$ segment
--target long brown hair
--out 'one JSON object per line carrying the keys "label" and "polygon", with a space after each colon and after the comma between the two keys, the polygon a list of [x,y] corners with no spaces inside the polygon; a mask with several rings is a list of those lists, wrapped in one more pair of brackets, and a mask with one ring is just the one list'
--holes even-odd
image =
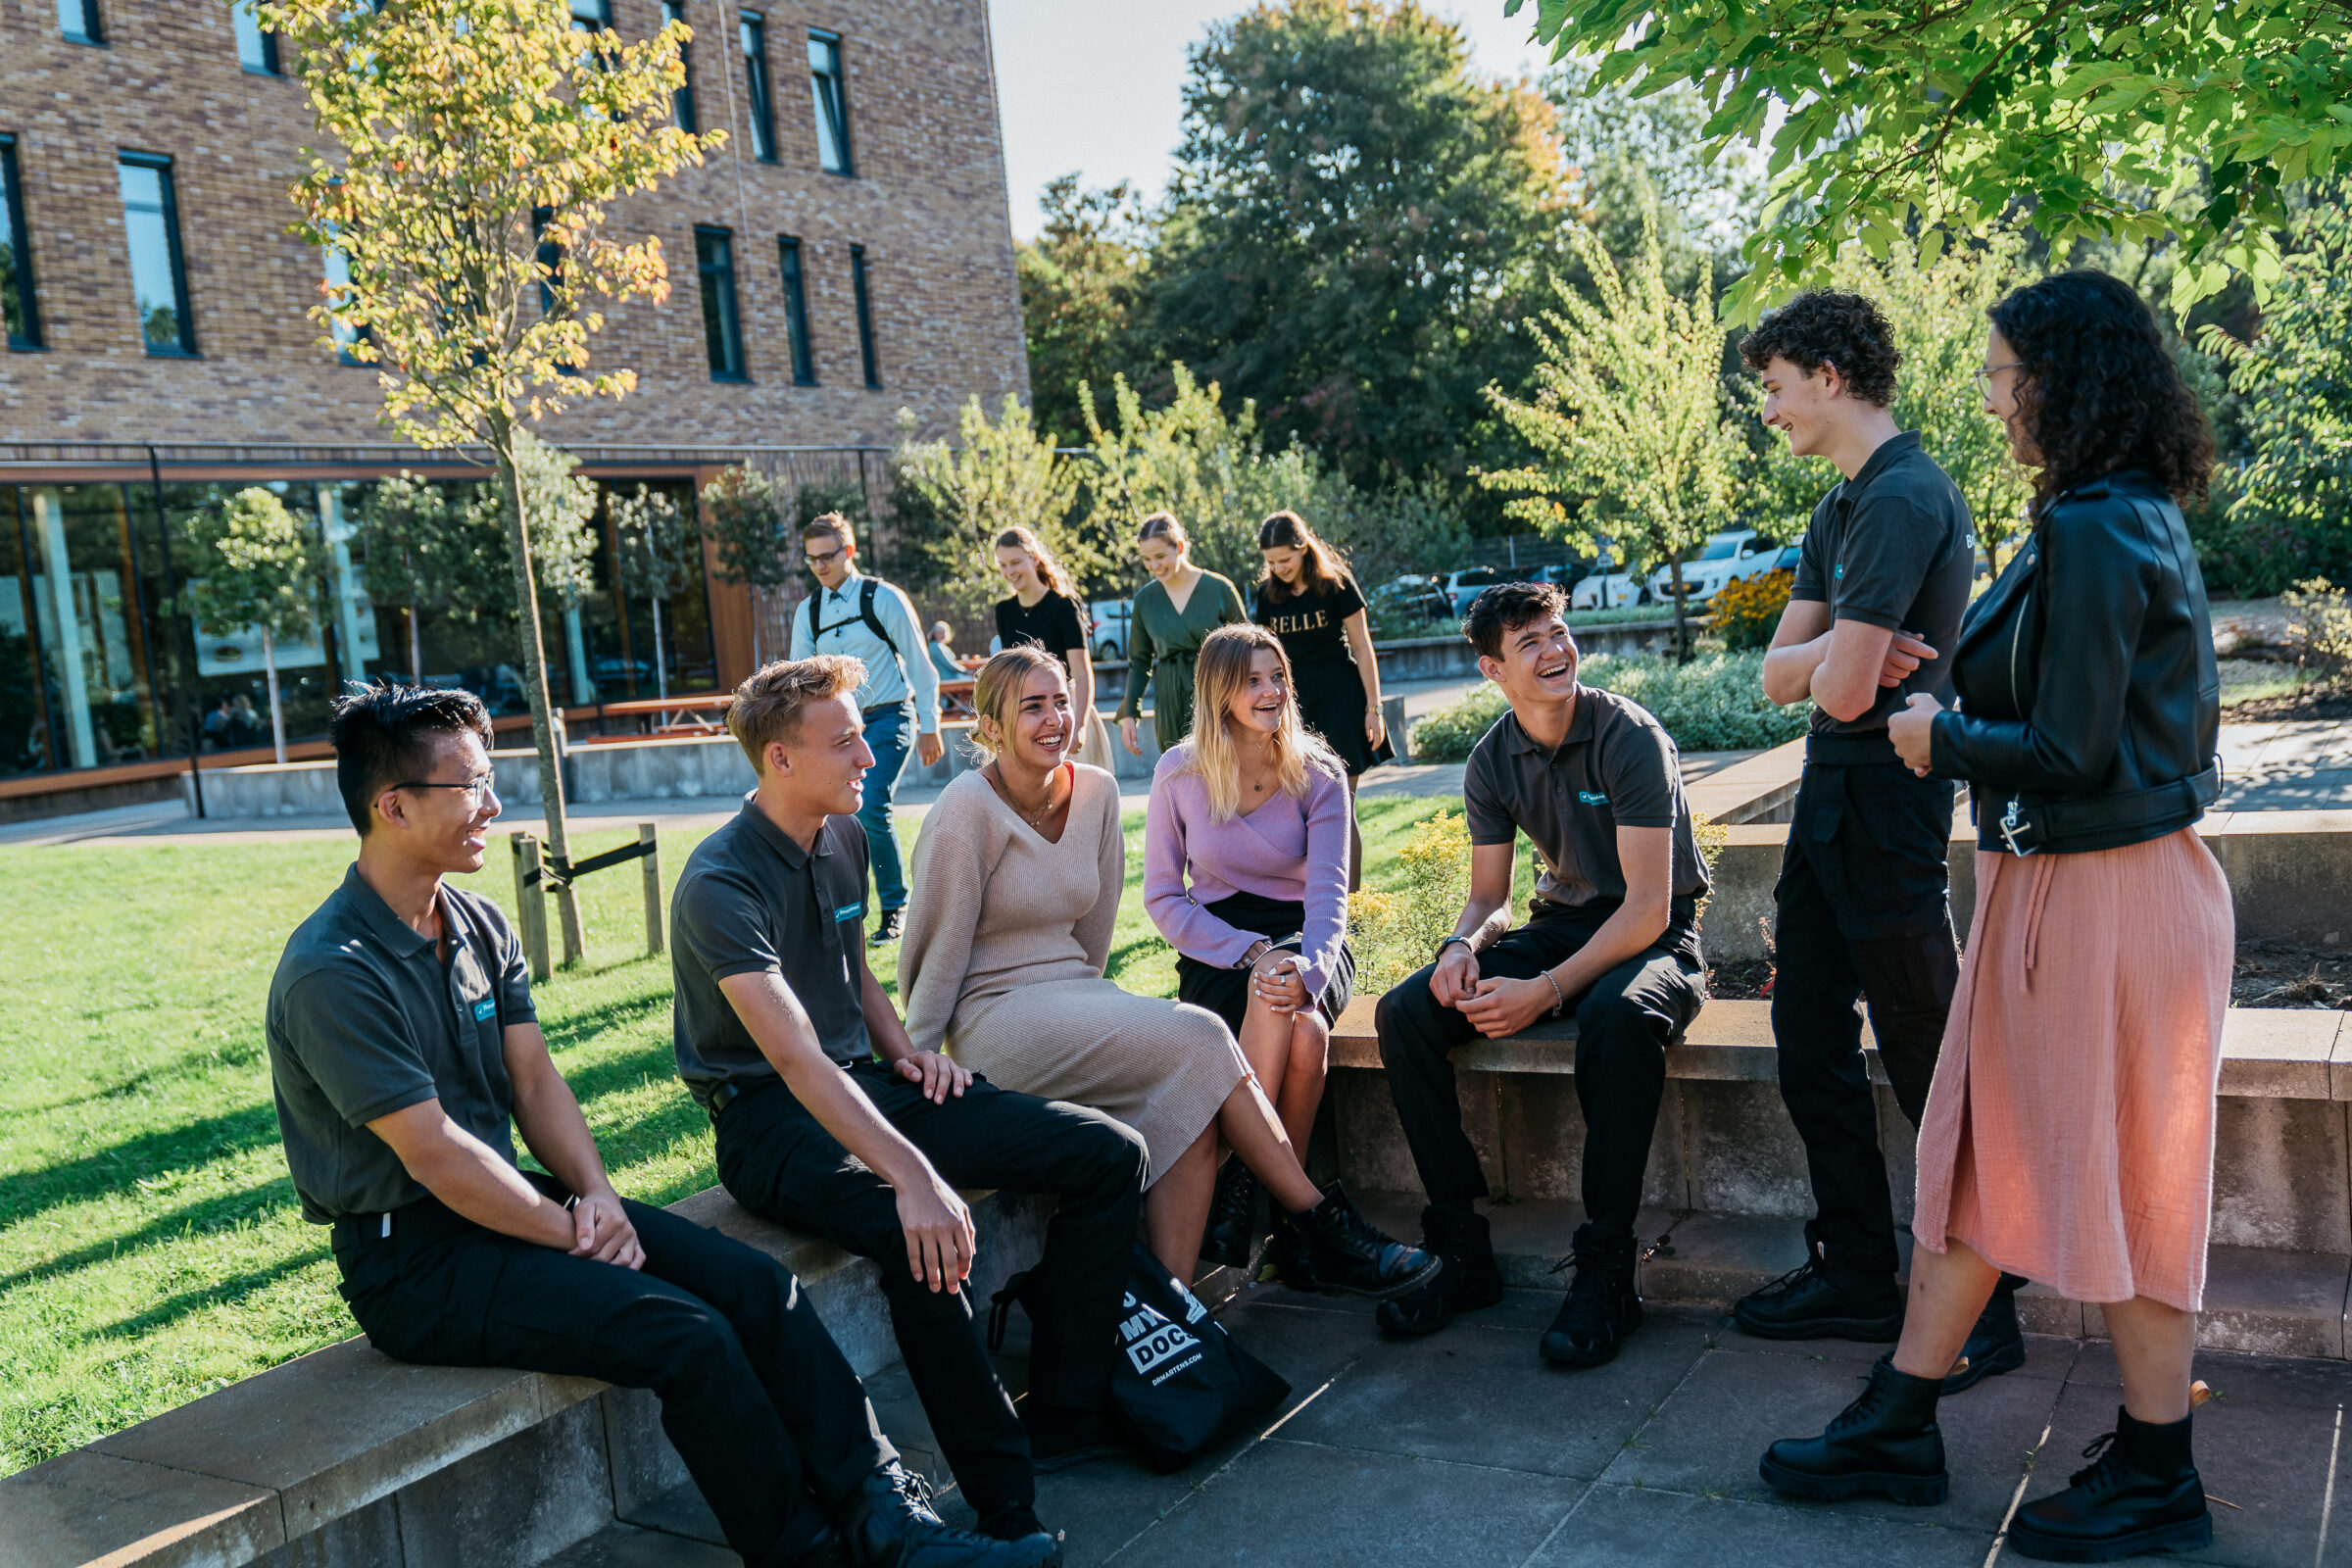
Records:
{"label": "long brown hair", "polygon": [[1278,635],[1252,622],[1221,626],[1203,640],[1196,660],[1196,690],[1191,732],[1186,743],[1191,750],[1180,770],[1199,774],[1207,796],[1212,822],[1227,822],[1239,816],[1241,808],[1240,762],[1230,729],[1229,706],[1247,688],[1253,658],[1262,649],[1277,657],[1289,697],[1281,723],[1269,740],[1279,788],[1294,798],[1304,798],[1315,770],[1338,775],[1343,769],[1337,758],[1301,721],[1289,659]]}
{"label": "long brown hair", "polygon": [[1024,526],[1014,526],[1001,533],[995,543],[996,550],[1016,549],[1031,557],[1036,573],[1048,592],[1074,599],[1068,578],[1032,530]]}
{"label": "long brown hair", "polygon": [[1296,590],[1273,573],[1271,566],[1262,564],[1256,585],[1268,603],[1282,603],[1293,597],[1319,595],[1335,591],[1345,576],[1348,563],[1338,550],[1316,534],[1295,511],[1283,510],[1266,516],[1258,532],[1258,550],[1289,548],[1300,551],[1302,557],[1299,582]]}

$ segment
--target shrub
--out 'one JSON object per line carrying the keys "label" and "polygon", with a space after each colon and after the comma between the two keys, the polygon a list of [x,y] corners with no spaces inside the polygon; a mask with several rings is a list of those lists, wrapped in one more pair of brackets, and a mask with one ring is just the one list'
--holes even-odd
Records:
{"label": "shrub", "polygon": [[1373,996],[1388,991],[1429,961],[1439,943],[1451,933],[1469,895],[1470,848],[1465,817],[1460,812],[1442,811],[1418,825],[1396,855],[1404,876],[1401,890],[1363,889],[1350,898],[1350,942],[1358,959],[1357,995]]}
{"label": "shrub", "polygon": [[1709,602],[1712,632],[1721,639],[1727,650],[1738,652],[1767,648],[1790,597],[1794,573],[1784,568],[1726,584]]}
{"label": "shrub", "polygon": [[2308,671],[2331,683],[2341,683],[2352,674],[2352,592],[2336,588],[2326,577],[2315,577],[2298,583],[2279,598],[2290,618],[2290,640],[2301,665]]}
{"label": "shrub", "polygon": [[[1801,705],[1780,708],[1763,695],[1760,678],[1763,655],[1749,652],[1703,655],[1682,664],[1658,656],[1592,656],[1579,671],[1583,683],[1631,698],[1655,715],[1685,752],[1764,749],[1803,736],[1809,720],[1809,709]],[[1475,690],[1450,707],[1425,718],[1411,730],[1411,749],[1415,761],[1462,761],[1506,707],[1500,690],[1490,683]]]}

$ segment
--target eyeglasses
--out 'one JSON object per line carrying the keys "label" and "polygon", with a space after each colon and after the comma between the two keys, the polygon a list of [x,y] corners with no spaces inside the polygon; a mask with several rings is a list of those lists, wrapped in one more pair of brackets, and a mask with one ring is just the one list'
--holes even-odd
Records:
{"label": "eyeglasses", "polygon": [[1990,391],[1992,376],[2004,370],[2023,368],[2025,362],[2012,361],[1998,366],[1980,368],[1972,372],[1972,377],[1981,395],[1988,399]]}
{"label": "eyeglasses", "polygon": [[805,555],[805,562],[811,568],[823,567],[842,558],[844,551],[838,548],[833,551],[821,554],[811,553]]}
{"label": "eyeglasses", "polygon": [[494,772],[482,774],[462,783],[427,781],[401,781],[394,787],[406,789],[445,789],[465,792],[468,808],[478,808],[485,794],[495,798]]}

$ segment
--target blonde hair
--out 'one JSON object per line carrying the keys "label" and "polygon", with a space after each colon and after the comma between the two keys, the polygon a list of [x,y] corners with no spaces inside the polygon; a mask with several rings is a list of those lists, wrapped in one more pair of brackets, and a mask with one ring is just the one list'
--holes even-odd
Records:
{"label": "blonde hair", "polygon": [[[992,758],[1002,754],[1006,723],[1005,709],[1017,703],[1031,673],[1046,669],[1066,680],[1066,673],[1058,659],[1033,644],[1022,643],[992,656],[976,674],[973,698],[975,720],[970,736],[974,748]],[[991,720],[998,726],[999,738],[992,741],[983,731],[983,722]]]}
{"label": "blonde hair", "polygon": [[1241,813],[1240,760],[1231,732],[1230,705],[1247,690],[1253,658],[1260,650],[1272,652],[1278,658],[1288,697],[1281,721],[1268,742],[1280,789],[1294,798],[1304,798],[1314,771],[1338,774],[1342,764],[1322,740],[1303,728],[1290,663],[1281,640],[1266,627],[1246,623],[1220,627],[1203,640],[1196,659],[1196,688],[1189,756],[1181,769],[1200,776],[1214,823],[1235,820]]}
{"label": "blonde hair", "polygon": [[1185,548],[1189,543],[1189,536],[1180,521],[1171,513],[1161,511],[1147,515],[1140,525],[1137,537],[1138,546],[1152,539],[1163,539],[1175,548]]}
{"label": "blonde hair", "polygon": [[804,710],[811,703],[828,700],[856,690],[864,681],[866,670],[862,662],[846,656],[823,655],[798,661],[775,661],[763,666],[737,686],[725,711],[726,727],[750,757],[757,773],[764,774],[764,754],[769,744],[796,740]]}
{"label": "blonde hair", "polygon": [[849,520],[837,512],[818,514],[803,525],[801,535],[805,547],[808,540],[816,537],[828,537],[841,547],[855,548],[854,528]]}
{"label": "blonde hair", "polygon": [[1074,598],[1069,581],[1059,565],[1046,550],[1036,533],[1024,526],[1015,526],[1001,532],[994,545],[998,550],[1014,549],[1024,552],[1031,558],[1039,579],[1049,592]]}

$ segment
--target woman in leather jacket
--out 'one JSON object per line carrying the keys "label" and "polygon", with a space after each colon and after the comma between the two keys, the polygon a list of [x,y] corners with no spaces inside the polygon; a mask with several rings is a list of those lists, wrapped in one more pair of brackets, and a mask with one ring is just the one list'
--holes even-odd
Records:
{"label": "woman in leather jacket", "polygon": [[2102,1306],[2125,1387],[2116,1427],[2067,1488],[2018,1510],[2008,1542],[2022,1556],[2089,1562],[2211,1543],[2211,1519],[2190,1451],[2190,1361],[2205,1274],[2216,1084],[2235,936],[2228,884],[2192,827],[2218,793],[2219,686],[2204,588],[2178,503],[2205,494],[2213,442],[2146,304],[2116,278],[2084,270],[2042,279],[1994,305],[1980,385],[2019,463],[2037,471],[2031,536],[1967,616],[1954,651],[1956,707],[1917,694],[1889,722],[1896,751],[1918,773],[1968,780],[1978,827],[1977,901],[1963,969],[1920,1132],[1910,1294],[1902,1339],[1856,1401],[1818,1438],[1775,1443],[1760,1466],[1768,1484],[1804,1496],[1879,1491],[1906,1502],[1941,1502],[1949,1486],[1935,1410],[1939,1388],[2002,1269]]}

